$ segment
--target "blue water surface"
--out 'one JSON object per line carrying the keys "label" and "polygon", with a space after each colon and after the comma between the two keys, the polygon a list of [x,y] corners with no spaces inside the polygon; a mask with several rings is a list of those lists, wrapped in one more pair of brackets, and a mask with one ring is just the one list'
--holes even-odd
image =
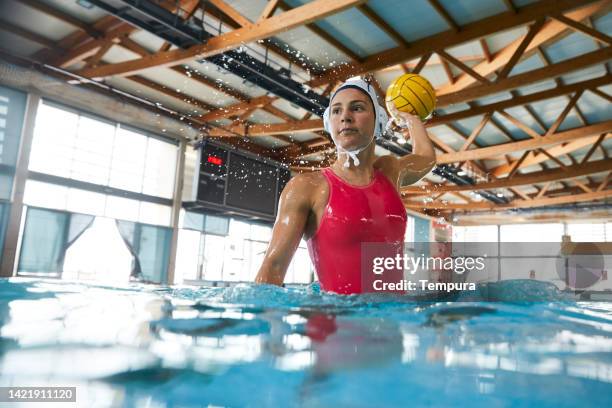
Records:
{"label": "blue water surface", "polygon": [[612,302],[575,302],[549,284],[532,281],[508,281],[479,286],[476,292],[462,294],[458,301],[425,301],[403,296],[377,295],[340,296],[321,292],[316,285],[300,289],[241,284],[230,288],[163,287],[140,285],[109,287],[67,282],[18,278],[0,280],[0,386],[77,386],[77,406],[176,407],[208,406],[247,407],[275,407],[538,406],[572,407],[581,406],[612,406]]}

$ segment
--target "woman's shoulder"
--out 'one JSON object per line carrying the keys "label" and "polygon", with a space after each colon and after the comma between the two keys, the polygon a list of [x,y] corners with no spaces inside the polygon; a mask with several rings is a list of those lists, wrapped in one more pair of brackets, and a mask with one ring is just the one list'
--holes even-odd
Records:
{"label": "woman's shoulder", "polygon": [[322,168],[321,170],[299,173],[290,180],[295,180],[296,184],[307,186],[315,186],[325,181],[324,173]]}
{"label": "woman's shoulder", "polygon": [[325,181],[325,177],[322,170],[318,170],[316,171],[300,173],[291,178],[287,185],[286,189],[295,190],[309,192],[317,190],[321,185],[326,183]]}

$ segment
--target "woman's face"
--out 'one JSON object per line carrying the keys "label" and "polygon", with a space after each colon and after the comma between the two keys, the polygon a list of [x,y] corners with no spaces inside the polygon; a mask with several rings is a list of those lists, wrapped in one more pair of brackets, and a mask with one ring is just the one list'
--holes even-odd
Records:
{"label": "woman's face", "polygon": [[339,92],[334,96],[330,110],[330,122],[333,139],[343,148],[347,150],[352,150],[362,147],[370,142],[374,132],[375,120],[375,115],[374,108],[370,99],[364,92],[351,88],[347,88]]}

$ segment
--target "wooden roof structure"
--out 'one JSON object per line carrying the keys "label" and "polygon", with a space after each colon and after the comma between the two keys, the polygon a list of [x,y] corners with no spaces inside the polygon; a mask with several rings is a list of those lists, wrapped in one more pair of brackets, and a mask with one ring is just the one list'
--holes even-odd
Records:
{"label": "wooden roof structure", "polygon": [[[208,61],[231,50],[241,52],[324,98],[341,80],[358,75],[371,75],[382,98],[387,85],[401,73],[421,73],[436,87],[437,109],[425,126],[437,150],[438,162],[471,182],[456,184],[433,173],[415,185],[401,188],[406,208],[439,215],[534,208],[578,208],[579,202],[606,207],[612,192],[610,185],[612,134],[612,80],[611,69],[612,0],[492,0],[488,1],[402,0],[149,0],[149,4],[173,14],[175,27],[202,27],[215,34],[193,45],[179,46],[163,39],[164,27],[147,30],[128,20],[126,10],[144,2],[112,0],[5,0],[0,8],[0,44],[2,53],[45,64],[75,75],[71,83],[82,84],[91,79],[171,108],[184,121],[209,136],[290,165],[294,172],[309,171],[328,165],[336,157],[332,139],[324,132],[320,116],[297,105],[292,98],[282,98]],[[504,200],[498,203],[482,198],[483,190]],[[382,146],[376,146],[378,154],[389,154]],[[396,138],[392,142],[401,147],[404,140]]]}

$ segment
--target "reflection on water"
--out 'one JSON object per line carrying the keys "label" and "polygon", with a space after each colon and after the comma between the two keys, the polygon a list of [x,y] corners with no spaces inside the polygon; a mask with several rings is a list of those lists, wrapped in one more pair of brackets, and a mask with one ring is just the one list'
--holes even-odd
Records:
{"label": "reflection on water", "polygon": [[[244,285],[228,288],[163,288],[143,286],[116,288],[20,279],[0,280],[0,385],[77,385],[78,400],[83,407],[95,402],[99,406],[280,406],[348,406],[469,405],[610,405],[612,396],[612,307],[611,303],[571,302],[541,287],[538,292],[547,291],[546,302],[516,303],[497,302],[425,303],[398,296],[336,296],[319,292],[316,287],[300,290]],[[508,282],[507,291],[520,291],[520,283]]]}

